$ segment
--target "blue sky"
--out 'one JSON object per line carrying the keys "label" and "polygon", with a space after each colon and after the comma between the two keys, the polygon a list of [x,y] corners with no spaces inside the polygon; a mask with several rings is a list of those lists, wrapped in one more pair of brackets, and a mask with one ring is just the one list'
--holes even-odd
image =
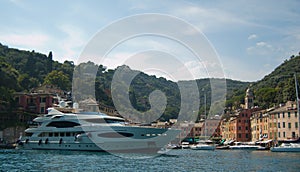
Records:
{"label": "blue sky", "polygon": [[[165,14],[177,17],[193,25],[201,31],[213,46],[218,54],[226,77],[233,79],[247,81],[253,81],[260,80],[264,76],[272,71],[286,59],[300,51],[300,1],[287,0],[285,1],[261,1],[257,0],[250,1],[236,0],[228,1],[185,1],[181,0],[171,1],[137,1],[133,0],[127,1],[94,1],[90,0],[86,1],[72,0],[73,1],[59,0],[46,1],[34,0],[0,0],[0,20],[1,24],[0,31],[0,42],[8,46],[48,54],[51,50],[54,56],[54,60],[60,61],[69,60],[76,62],[87,43],[91,40],[96,33],[113,22],[132,15],[147,13],[154,13]],[[138,45],[130,41],[120,47],[118,52],[112,53],[111,56],[118,57],[113,60],[109,61],[105,64],[108,68],[115,68],[123,55],[130,54]],[[161,41],[156,39],[153,44],[144,38],[134,40],[148,44],[153,48]],[[194,77],[199,78],[206,76],[200,75]],[[214,77],[213,73],[209,76]],[[150,53],[154,55],[158,53]]]}

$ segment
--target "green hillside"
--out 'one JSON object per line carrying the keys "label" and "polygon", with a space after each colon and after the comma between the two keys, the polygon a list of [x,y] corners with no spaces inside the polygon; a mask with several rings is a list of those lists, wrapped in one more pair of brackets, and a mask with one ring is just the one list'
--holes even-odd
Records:
{"label": "green hillside", "polygon": [[[10,48],[0,44],[0,60],[1,68],[0,75],[1,79],[0,84],[0,103],[1,101],[0,111],[13,108],[14,102],[12,94],[17,91],[27,91],[41,84],[53,84],[58,86],[65,91],[71,91],[72,80],[77,83],[84,84],[80,86],[88,88],[94,82],[89,79],[86,74],[98,72],[95,79],[95,91],[96,99],[101,103],[110,106],[114,106],[111,93],[111,82],[116,70],[108,69],[101,65],[97,65],[92,62],[83,63],[76,66],[72,61],[65,61],[63,64],[57,61],[53,61],[52,52],[46,55],[32,51],[27,51]],[[264,107],[269,107],[282,102],[295,99],[294,77],[294,73],[298,73],[298,81],[300,72],[300,56],[293,56],[278,67],[270,74],[266,76],[261,80],[254,83],[237,81],[228,79],[226,81],[227,92],[226,95],[226,105],[228,109],[237,108],[244,102],[245,91],[251,84],[255,94],[255,104]],[[161,120],[166,120],[170,118],[176,118],[180,110],[180,104],[181,98],[178,83],[154,76],[140,72],[133,80],[130,86],[129,95],[130,102],[135,109],[139,111],[144,112],[150,109],[149,94],[155,90],[160,90],[167,96],[167,106]],[[223,82],[223,79],[197,79],[196,81],[199,90],[200,110],[198,115],[203,114],[205,110],[204,103],[204,93],[207,100],[206,113],[210,111],[215,114],[221,114],[219,106],[221,106],[224,95],[220,94],[212,100],[211,97],[211,82]],[[84,75],[84,79],[73,77],[73,72],[75,67],[81,71]],[[126,68],[126,70],[133,72],[137,72],[126,66],[121,66],[118,68]],[[213,88],[216,93],[220,92],[223,88]],[[87,97],[92,95],[88,90],[84,90]],[[187,84],[192,81],[179,81],[183,84]],[[77,95],[76,88],[73,94]],[[211,100],[213,101],[211,106]]]}
{"label": "green hillside", "polygon": [[280,103],[283,103],[290,100],[296,100],[295,82],[294,75],[296,74],[298,82],[300,81],[300,57],[299,55],[297,56],[291,56],[290,59],[284,61],[284,63],[279,66],[272,72],[268,75],[267,75],[261,80],[253,84],[253,87],[255,95],[255,100],[256,104],[266,108],[271,107]]}

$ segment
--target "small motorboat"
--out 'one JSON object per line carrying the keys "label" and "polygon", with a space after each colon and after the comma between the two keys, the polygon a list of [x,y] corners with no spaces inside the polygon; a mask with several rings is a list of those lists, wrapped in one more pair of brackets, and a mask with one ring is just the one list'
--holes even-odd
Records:
{"label": "small motorboat", "polygon": [[243,144],[239,142],[234,142],[236,143],[232,146],[229,146],[230,149],[244,149],[253,150],[257,150],[261,148],[261,146],[257,145]]}
{"label": "small motorboat", "polygon": [[216,148],[214,143],[212,141],[208,140],[206,141],[199,141],[198,144],[190,146],[191,149],[196,150],[215,150],[215,148]]}

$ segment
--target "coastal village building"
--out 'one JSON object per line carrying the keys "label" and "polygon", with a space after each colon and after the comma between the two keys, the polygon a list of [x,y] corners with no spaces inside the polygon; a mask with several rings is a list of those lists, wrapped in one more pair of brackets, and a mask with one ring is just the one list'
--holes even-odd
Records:
{"label": "coastal village building", "polygon": [[220,131],[222,139],[229,140],[233,137],[230,136],[229,127],[229,120],[227,119],[223,119],[220,124]]}
{"label": "coastal village building", "polygon": [[260,141],[266,141],[273,140],[277,139],[277,118],[275,114],[269,113],[275,109],[273,107],[272,109],[264,110],[257,111],[253,113],[252,114],[250,121],[251,122],[251,126],[252,134],[251,132],[253,142]]}
{"label": "coastal village building", "polygon": [[211,138],[216,138],[221,137],[220,125],[221,123],[221,117],[217,115],[213,117],[205,120],[204,122],[203,120],[203,126],[201,130],[201,135],[198,136],[206,137],[206,139]]}
{"label": "coastal village building", "polygon": [[18,103],[19,107],[19,110],[33,113],[38,114],[46,114],[49,107],[53,107],[53,104],[57,104],[58,102],[57,96],[63,97],[64,96],[64,92],[58,88],[52,85],[43,85],[41,86],[33,89],[28,93],[22,92],[18,92],[14,94],[15,99]]}
{"label": "coastal village building", "polygon": [[274,110],[275,111],[270,112],[270,114],[277,118],[277,138],[275,137],[278,141],[293,139],[298,139],[299,135],[299,115],[297,112],[297,106],[296,102],[292,101],[288,101],[286,104],[279,107]]}
{"label": "coastal village building", "polygon": [[188,122],[180,123],[179,125],[179,129],[181,129],[181,132],[179,136],[178,136],[181,140],[185,139],[191,142],[195,141],[199,139],[203,139],[220,138],[221,134],[220,129],[220,122],[221,118],[218,116],[216,116],[210,119],[202,120],[199,122]]}
{"label": "coastal village building", "polygon": [[246,142],[251,141],[251,128],[250,121],[251,113],[257,109],[243,109],[235,114],[227,120],[224,120],[222,123],[222,138],[228,140],[234,140],[240,142]]}
{"label": "coastal village building", "polygon": [[244,109],[238,110],[233,114],[232,115],[231,114],[229,119],[224,119],[221,123],[221,134],[223,139],[230,140],[234,140],[240,142],[247,142],[251,141],[251,135],[252,135],[251,131],[251,127],[250,118],[252,113],[259,110],[259,108],[255,108],[253,102],[253,98],[254,98],[252,90],[249,87],[246,91],[245,102]]}
{"label": "coastal village building", "polygon": [[200,133],[198,134],[201,135],[201,128],[203,124],[201,123],[196,124],[196,126],[194,122],[183,122],[185,123],[180,123],[179,126],[180,131],[181,129],[181,133],[179,135],[179,139],[181,140],[185,138],[194,138],[194,135],[196,135],[196,133]]}

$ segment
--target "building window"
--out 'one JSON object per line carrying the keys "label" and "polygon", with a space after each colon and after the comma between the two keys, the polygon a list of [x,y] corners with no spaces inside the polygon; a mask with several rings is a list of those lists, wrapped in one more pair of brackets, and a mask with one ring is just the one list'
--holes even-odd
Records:
{"label": "building window", "polygon": [[297,118],[297,111],[295,111],[295,118]]}
{"label": "building window", "polygon": [[280,126],[280,123],[278,123],[278,128],[282,128]]}
{"label": "building window", "polygon": [[290,118],[290,112],[288,112],[288,118]]}
{"label": "building window", "polygon": [[238,134],[238,137],[241,138],[243,136],[240,134]]}
{"label": "building window", "polygon": [[283,122],[283,128],[285,128],[285,122]]}
{"label": "building window", "polygon": [[281,137],[280,132],[278,132],[278,137]]}
{"label": "building window", "polygon": [[280,118],[280,113],[278,113],[278,118]]}
{"label": "building window", "polygon": [[288,123],[288,128],[291,129],[291,123]]}
{"label": "building window", "polygon": [[45,107],[41,107],[40,109],[40,113],[45,113]]}
{"label": "building window", "polygon": [[246,133],[245,137],[246,135],[246,138],[248,138],[248,134]]}
{"label": "building window", "polygon": [[282,118],[285,118],[285,113],[283,112],[282,114]]}
{"label": "building window", "polygon": [[242,117],[244,117],[244,114],[242,114]]}
{"label": "building window", "polygon": [[298,128],[298,122],[295,122],[295,128]]}
{"label": "building window", "polygon": [[41,97],[40,100],[41,103],[45,103],[46,101],[46,97]]}
{"label": "building window", "polygon": [[248,126],[247,127],[246,125],[245,130],[248,130]]}
{"label": "building window", "polygon": [[284,131],[283,134],[284,139],[286,136]]}

